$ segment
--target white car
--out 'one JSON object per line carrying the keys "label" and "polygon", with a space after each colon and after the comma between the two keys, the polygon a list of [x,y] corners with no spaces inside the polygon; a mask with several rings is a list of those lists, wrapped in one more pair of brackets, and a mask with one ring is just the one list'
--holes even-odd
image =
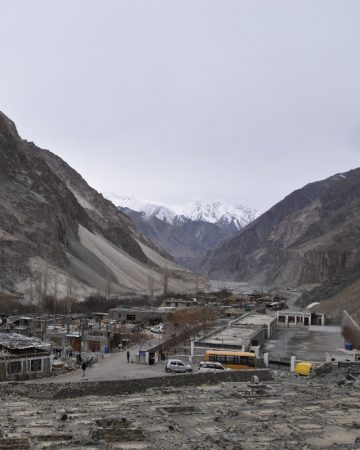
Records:
{"label": "white car", "polygon": [[175,359],[169,359],[166,363],[165,367],[165,371],[168,372],[182,373],[191,372],[193,370],[191,365],[183,362],[183,361]]}
{"label": "white car", "polygon": [[229,371],[232,369],[226,368],[220,363],[216,362],[211,362],[205,361],[207,362],[200,362],[199,367],[199,372],[216,372]]}
{"label": "white car", "polygon": [[160,324],[161,325],[157,325],[149,329],[153,333],[165,333],[165,329],[164,325]]}

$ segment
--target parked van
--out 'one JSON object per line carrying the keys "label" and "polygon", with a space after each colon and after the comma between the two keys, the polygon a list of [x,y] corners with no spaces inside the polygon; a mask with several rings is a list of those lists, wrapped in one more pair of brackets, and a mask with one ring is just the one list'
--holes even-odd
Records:
{"label": "parked van", "polygon": [[202,361],[199,365],[199,372],[214,372],[229,371],[232,369],[226,368],[221,364],[217,362]]}
{"label": "parked van", "polygon": [[295,373],[299,375],[306,376],[308,376],[312,374],[314,367],[312,363],[308,362],[300,362],[296,364],[295,369]]}

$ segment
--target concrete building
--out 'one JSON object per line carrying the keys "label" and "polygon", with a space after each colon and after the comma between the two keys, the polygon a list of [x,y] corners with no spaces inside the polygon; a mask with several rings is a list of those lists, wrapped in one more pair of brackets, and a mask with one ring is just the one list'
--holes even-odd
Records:
{"label": "concrete building", "polygon": [[35,338],[31,338],[17,333],[0,333],[0,381],[19,381],[23,380],[49,376],[51,368],[50,359],[51,349],[50,345]]}
{"label": "concrete building", "polygon": [[169,309],[155,308],[132,308],[118,307],[109,310],[109,320],[117,320],[125,322],[134,322],[147,324],[150,323],[165,322],[169,313]]}
{"label": "concrete building", "polygon": [[194,346],[198,348],[213,349],[219,348],[220,349],[230,349],[242,351],[249,351],[252,345],[258,346],[259,340],[262,341],[265,335],[264,331],[255,326],[240,327],[234,326],[224,327],[221,331],[215,332],[212,334],[195,341]]}
{"label": "concrete building", "polygon": [[193,348],[212,349],[229,349],[243,351],[253,351],[258,352],[265,339],[271,337],[276,327],[276,317],[266,315],[250,313],[238,319],[231,321],[227,326],[193,342],[192,345]]}
{"label": "concrete building", "polygon": [[90,331],[82,334],[80,331],[69,331],[57,329],[53,330],[49,329],[46,335],[46,340],[64,349],[71,348],[74,353],[87,353],[92,352],[96,353],[105,352],[108,347],[109,349],[109,338],[110,334],[107,332]]}
{"label": "concrete building", "polygon": [[360,351],[358,350],[357,350],[336,349],[336,351],[332,352],[326,352],[326,362],[355,362],[360,363]]}
{"label": "concrete building", "polygon": [[163,302],[162,306],[166,307],[175,308],[186,308],[196,306],[198,306],[197,302],[192,299],[191,300],[168,298]]}
{"label": "concrete building", "polygon": [[243,308],[237,307],[224,307],[223,306],[222,311],[227,318],[233,318],[233,319],[241,317],[244,313],[244,312]]}
{"label": "concrete building", "polygon": [[286,326],[303,326],[318,325],[325,326],[325,314],[321,313],[298,311],[277,311],[277,324],[281,326],[281,325]]}
{"label": "concrete building", "polygon": [[243,326],[256,326],[266,330],[266,337],[268,340],[272,336],[276,329],[277,325],[277,319],[275,316],[263,314],[254,314],[252,313],[244,315],[240,318],[232,322],[231,321],[231,325],[237,324]]}

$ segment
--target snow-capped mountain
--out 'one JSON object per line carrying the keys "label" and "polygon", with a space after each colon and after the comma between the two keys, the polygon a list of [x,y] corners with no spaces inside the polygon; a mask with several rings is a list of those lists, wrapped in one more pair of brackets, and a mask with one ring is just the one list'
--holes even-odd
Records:
{"label": "snow-capped mountain", "polygon": [[257,211],[240,206],[229,205],[222,202],[207,202],[195,201],[181,205],[168,205],[160,202],[148,201],[132,197],[128,197],[105,194],[106,197],[116,205],[133,220],[140,232],[171,254],[179,263],[197,272],[202,264],[202,260],[208,251],[212,250],[239,231],[257,217]]}
{"label": "snow-capped mountain", "polygon": [[117,196],[113,194],[107,194],[106,197],[118,206],[124,208],[143,213],[147,218],[154,217],[170,224],[187,220],[204,222],[216,224],[232,224],[239,230],[255,219],[257,215],[257,211],[241,206],[230,205],[219,201],[212,202],[194,201],[184,204],[167,205],[163,203],[145,200],[127,196]]}
{"label": "snow-capped mountain", "polygon": [[133,211],[144,213],[145,216],[149,218],[152,217],[156,217],[161,220],[172,224],[174,221],[177,214],[169,207],[164,204],[157,202],[149,201],[133,197],[127,196],[120,196],[113,194],[105,194],[105,197],[112,201],[115,205],[121,208],[125,208],[129,209]]}
{"label": "snow-capped mountain", "polygon": [[256,217],[257,213],[255,210],[241,206],[242,205],[236,206],[230,205],[219,201],[209,202],[194,201],[183,205],[175,205],[169,208],[175,212],[178,217],[184,217],[187,219],[195,221],[201,221],[211,223],[226,223],[228,224],[233,223],[237,229],[241,229],[249,223]]}

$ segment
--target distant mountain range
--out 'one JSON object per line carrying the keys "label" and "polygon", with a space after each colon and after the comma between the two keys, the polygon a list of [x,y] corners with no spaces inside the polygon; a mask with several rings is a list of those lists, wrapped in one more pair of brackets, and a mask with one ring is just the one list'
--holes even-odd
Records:
{"label": "distant mountain range", "polygon": [[249,224],[258,215],[255,210],[241,206],[234,206],[219,201],[213,202],[206,202],[196,201],[180,205],[169,205],[152,201],[148,201],[126,196],[117,196],[113,194],[104,194],[134,221],[139,231],[172,255],[177,262],[194,271],[199,270],[202,259],[210,249],[213,249]]}
{"label": "distant mountain range", "polygon": [[81,297],[98,292],[104,295],[135,293],[148,294],[152,292],[162,293],[165,268],[167,273],[168,289],[172,291],[182,291],[194,288],[197,277],[175,264],[171,257],[141,234],[136,228],[132,220],[87,184],[85,180],[63,160],[54,154],[20,138],[13,122],[0,111],[0,292],[23,294],[27,300],[35,302],[46,295],[71,296]]}
{"label": "distant mountain range", "polygon": [[259,217],[255,211],[244,207],[227,205],[221,202],[193,202],[183,205],[168,205],[125,197],[110,196],[115,205],[89,186],[85,180],[63,160],[54,154],[20,138],[13,122],[0,111],[0,292],[22,294],[29,300],[35,302],[43,296],[56,293],[59,297],[68,295],[82,297],[96,292],[116,294],[162,292],[166,277],[169,291],[182,292],[196,288],[198,277],[187,269],[206,274],[213,279],[248,282],[259,287],[288,288],[317,286],[301,302],[320,301],[325,312],[339,315],[344,307],[351,312],[359,312],[360,282],[360,168],[339,174],[296,190]]}

